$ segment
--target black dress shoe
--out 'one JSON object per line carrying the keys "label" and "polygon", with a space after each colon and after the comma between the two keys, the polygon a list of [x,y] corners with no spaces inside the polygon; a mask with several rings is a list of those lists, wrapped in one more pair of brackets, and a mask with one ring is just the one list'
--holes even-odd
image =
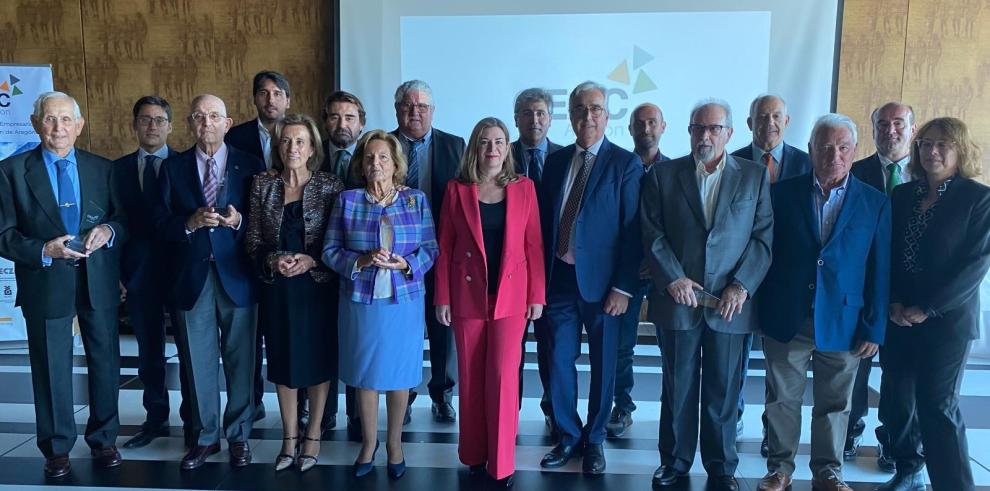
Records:
{"label": "black dress shoe", "polygon": [[885,472],[892,473],[896,472],[895,466],[895,462],[883,444],[878,442],[877,448],[878,452],[877,464],[879,469]]}
{"label": "black dress shoe", "polygon": [[877,487],[875,491],[924,491],[927,489],[924,481],[924,471],[919,469],[918,471],[912,473],[904,472],[898,472],[887,482]]}
{"label": "black dress shoe", "polygon": [[606,462],[602,444],[589,444],[585,446],[584,452],[584,456],[582,464],[582,472],[587,475],[600,475],[605,472]]}
{"label": "black dress shoe", "polygon": [[337,417],[335,413],[331,415],[325,416],[321,422],[321,431],[325,432],[326,431],[332,430],[336,427],[337,423]]}
{"label": "black dress shoe", "polygon": [[253,418],[253,422],[257,422],[264,419],[266,416],[266,412],[265,407],[263,402],[259,402],[255,407]]}
{"label": "black dress shoe", "polygon": [[849,461],[854,460],[858,454],[858,449],[860,445],[862,440],[862,436],[860,435],[858,436],[850,437],[846,439],[843,452],[843,461]]}
{"label": "black dress shoe", "polygon": [[110,446],[97,449],[91,449],[91,454],[94,458],[94,463],[101,468],[112,468],[121,465],[122,461],[121,455],[115,446]]}
{"label": "black dress shoe", "polygon": [[722,475],[720,476],[713,476],[709,477],[709,481],[715,484],[714,489],[721,491],[737,491],[740,489],[738,481],[731,475]]}
{"label": "black dress shoe", "polygon": [[[361,419],[348,417],[347,424],[347,437],[349,441],[356,442],[362,442],[362,430],[360,420]],[[408,406],[407,409],[407,417],[409,417],[408,414]]]}
{"label": "black dress shoe", "polygon": [[434,402],[432,405],[432,413],[435,421],[442,423],[454,423],[456,420],[456,412],[450,403],[445,401],[440,402]]}
{"label": "black dress shoe", "polygon": [[181,469],[186,470],[190,470],[195,469],[203,465],[206,461],[208,457],[219,452],[220,450],[220,443],[215,443],[207,446],[196,445],[192,447],[182,459],[181,464]]}
{"label": "black dress shoe", "polygon": [[557,468],[566,465],[568,461],[572,458],[580,455],[582,449],[580,444],[574,445],[570,445],[558,444],[543,457],[540,463],[541,467],[546,468]]}
{"label": "black dress shoe", "polygon": [[169,435],[169,430],[168,421],[160,423],[155,423],[147,422],[143,423],[140,430],[131,438],[124,443],[123,447],[127,449],[140,448],[146,446],[158,437],[164,437]]}
{"label": "black dress shoe", "polygon": [[671,466],[662,465],[655,470],[652,479],[653,486],[662,487],[673,486],[683,474],[679,472]]}
{"label": "black dress shoe", "polygon": [[613,438],[618,438],[624,435],[633,422],[630,413],[623,410],[617,407],[614,407],[606,424],[606,432],[608,437]]}
{"label": "black dress shoe", "polygon": [[514,475],[510,475],[506,477],[495,481],[495,488],[500,489],[507,489],[513,487],[514,483]]}
{"label": "black dress shoe", "polygon": [[59,478],[67,475],[70,471],[71,467],[68,455],[66,454],[60,454],[47,459],[44,468],[44,473],[47,478]]}
{"label": "black dress shoe", "polygon": [[474,465],[469,466],[469,475],[474,476],[481,476],[485,474],[487,465],[484,463],[480,464]]}
{"label": "black dress shoe", "polygon": [[230,459],[230,464],[235,467],[244,467],[251,463],[252,455],[248,442],[243,441],[241,442],[236,442],[230,443],[229,449]]}

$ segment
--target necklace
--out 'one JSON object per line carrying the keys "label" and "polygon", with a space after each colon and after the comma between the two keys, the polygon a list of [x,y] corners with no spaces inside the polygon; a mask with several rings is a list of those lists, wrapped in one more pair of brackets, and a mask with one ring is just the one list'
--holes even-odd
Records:
{"label": "necklace", "polygon": [[377,197],[371,190],[367,189],[365,190],[367,195],[377,204],[383,206],[390,201],[392,197],[396,192],[396,188],[393,186],[380,197]]}

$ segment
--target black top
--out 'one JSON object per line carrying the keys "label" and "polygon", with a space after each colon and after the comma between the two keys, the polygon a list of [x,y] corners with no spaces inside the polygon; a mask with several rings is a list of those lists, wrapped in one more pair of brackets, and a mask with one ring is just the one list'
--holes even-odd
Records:
{"label": "black top", "polygon": [[479,201],[480,214],[488,275],[488,294],[496,294],[500,275],[500,267],[506,219],[506,203],[504,199],[498,203],[490,204]]}
{"label": "black top", "polygon": [[305,224],[303,216],[303,211],[302,200],[297,200],[284,205],[280,238],[280,250],[288,252],[304,252],[305,248],[304,244],[305,240]]}

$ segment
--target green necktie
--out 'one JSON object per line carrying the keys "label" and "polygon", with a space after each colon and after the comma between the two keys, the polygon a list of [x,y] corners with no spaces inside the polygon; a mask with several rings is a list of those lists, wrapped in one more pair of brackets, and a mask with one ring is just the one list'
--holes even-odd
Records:
{"label": "green necktie", "polygon": [[893,188],[899,185],[903,182],[901,178],[901,169],[899,165],[895,163],[891,163],[887,165],[888,176],[886,189],[888,195],[893,189]]}

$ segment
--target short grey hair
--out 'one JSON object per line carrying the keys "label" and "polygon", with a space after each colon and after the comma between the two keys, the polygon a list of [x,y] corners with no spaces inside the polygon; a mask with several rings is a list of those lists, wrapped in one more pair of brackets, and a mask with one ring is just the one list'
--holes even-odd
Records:
{"label": "short grey hair", "polygon": [[519,93],[516,98],[514,104],[514,113],[518,114],[523,105],[536,102],[542,102],[546,104],[548,113],[552,115],[553,105],[553,97],[548,91],[542,88],[528,88]]}
{"label": "short grey hair", "polygon": [[897,101],[889,101],[878,107],[871,113],[871,124],[875,127],[877,123],[877,118],[880,111],[886,108],[893,106],[902,106],[907,108],[909,112],[909,125],[913,125],[915,122],[915,116],[913,107],[907,104]]}
{"label": "short grey hair", "polygon": [[706,98],[697,102],[693,107],[690,113],[689,123],[693,122],[694,117],[698,111],[705,107],[714,105],[722,108],[726,114],[723,122],[725,127],[729,128],[733,128],[732,121],[732,113],[731,108],[728,102],[722,99],[714,98]]}
{"label": "short grey hair", "polygon": [[593,81],[585,81],[576,86],[569,95],[568,102],[569,107],[575,99],[585,92],[593,90],[598,90],[604,98],[607,90],[603,85]]}
{"label": "short grey hair", "polygon": [[425,81],[415,79],[404,82],[397,87],[394,96],[394,102],[396,105],[400,104],[407,94],[414,91],[423,92],[429,97],[430,102],[430,106],[434,106],[434,101],[432,89]]}
{"label": "short grey hair", "polygon": [[854,144],[858,143],[858,134],[857,127],[851,118],[845,115],[837,113],[828,113],[818,118],[815,122],[812,129],[810,137],[809,145],[815,146],[817,137],[820,131],[826,128],[847,128],[850,132]]}
{"label": "short grey hair", "polygon": [[758,95],[751,103],[749,110],[749,115],[751,118],[755,116],[755,112],[758,105],[764,101],[768,99],[774,98],[780,100],[784,108],[784,115],[788,114],[787,104],[784,98],[775,94],[766,93]]}
{"label": "short grey hair", "polygon": [[82,117],[80,108],[76,100],[71,96],[65,93],[57,91],[50,91],[40,94],[35,101],[33,107],[33,118],[39,120],[43,119],[44,113],[44,106],[47,101],[54,99],[66,99],[72,102],[74,118],[78,120]]}

